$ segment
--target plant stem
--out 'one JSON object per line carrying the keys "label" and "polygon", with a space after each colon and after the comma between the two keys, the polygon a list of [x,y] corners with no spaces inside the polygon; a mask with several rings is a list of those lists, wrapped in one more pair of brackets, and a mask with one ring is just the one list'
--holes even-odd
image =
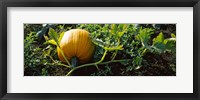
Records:
{"label": "plant stem", "polygon": [[[66,76],[72,75],[71,74],[72,72],[80,68],[82,68],[87,66],[91,66],[98,65],[95,63],[88,63],[90,64],[86,64],[78,66],[69,71]],[[118,62],[126,61],[127,60],[131,60],[129,59],[124,59],[122,60],[114,60],[100,63],[97,63],[100,65],[111,63]]]}
{"label": "plant stem", "polygon": [[50,56],[47,57],[51,57],[50,58],[53,62],[54,63],[58,65],[67,67],[68,68],[72,68],[69,66],[64,64],[58,63]]}
{"label": "plant stem", "polygon": [[[113,54],[113,56],[111,60],[114,60],[118,52],[118,50],[116,50]],[[121,45],[120,44],[120,39],[118,39],[118,45],[117,46]]]}
{"label": "plant stem", "polygon": [[64,64],[58,63],[56,64],[62,66],[63,66],[67,68],[72,68],[69,66]]}
{"label": "plant stem", "polygon": [[[67,65],[59,63],[53,63],[59,66],[63,66],[64,67],[72,69],[71,68],[71,67]],[[52,64],[47,63],[47,65],[53,66],[52,65]]]}
{"label": "plant stem", "polygon": [[50,59],[55,63],[56,63],[54,59],[49,55]]}
{"label": "plant stem", "polygon": [[98,71],[99,70],[100,70],[97,64],[95,65]]}
{"label": "plant stem", "polygon": [[105,51],[101,59],[102,60],[100,60],[97,62],[94,63],[97,64],[101,63],[104,59],[107,53],[107,50],[105,50]]}
{"label": "plant stem", "polygon": [[[95,43],[96,45],[101,47],[105,50],[103,55],[101,59],[101,60],[98,61],[94,63],[91,63],[78,66],[69,71],[66,76],[72,75],[71,74],[72,72],[80,68],[87,67],[85,66],[90,66],[94,65],[97,69],[99,69],[97,65],[100,64],[107,64],[112,62],[116,62],[125,61],[123,60],[114,60],[114,59],[117,54],[118,50],[123,50],[122,46],[119,46],[119,45],[116,47],[106,47],[99,45],[97,45],[99,44],[93,41],[94,45]],[[114,51],[112,50],[117,50],[116,53],[111,61],[101,63],[104,59],[107,53],[107,51]]]}
{"label": "plant stem", "polygon": [[116,50],[113,55],[112,59],[110,60],[114,60],[117,54],[118,50]]}
{"label": "plant stem", "polygon": [[63,51],[58,44],[57,45],[60,50],[62,55],[69,66],[71,66],[71,65],[65,56]]}
{"label": "plant stem", "polygon": [[71,74],[74,70],[87,66],[96,65],[102,62],[104,59],[107,53],[107,50],[105,50],[103,55],[101,59],[101,60],[98,61],[94,63],[86,64],[78,66],[74,68],[69,72],[68,72],[67,76]]}

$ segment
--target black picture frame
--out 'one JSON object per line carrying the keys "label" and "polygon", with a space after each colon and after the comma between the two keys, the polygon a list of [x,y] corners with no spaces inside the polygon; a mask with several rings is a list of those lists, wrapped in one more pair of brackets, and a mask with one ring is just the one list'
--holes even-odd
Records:
{"label": "black picture frame", "polygon": [[[1,0],[0,3],[0,59],[0,96],[1,100],[36,100],[34,99],[41,100],[47,99],[64,100],[98,100],[102,99],[106,100],[117,99],[124,100],[128,99],[133,100],[200,100],[200,94],[199,96],[200,91],[199,86],[200,81],[199,77],[200,69],[199,67],[200,63],[198,62],[200,55],[199,56],[200,45],[199,47],[200,39],[200,0]],[[43,94],[35,93],[7,93],[7,7],[193,7],[193,63],[193,93],[122,93],[68,93],[41,93]]]}

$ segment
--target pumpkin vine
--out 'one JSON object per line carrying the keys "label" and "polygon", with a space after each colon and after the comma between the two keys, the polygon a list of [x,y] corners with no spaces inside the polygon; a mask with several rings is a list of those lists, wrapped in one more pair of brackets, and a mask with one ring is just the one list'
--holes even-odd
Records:
{"label": "pumpkin vine", "polygon": [[[54,34],[58,34],[55,32],[56,31],[51,28],[49,31],[49,36],[54,40],[48,40],[47,42],[57,46],[58,52],[59,53],[60,51],[61,55],[60,59],[64,61],[67,62],[68,65],[62,64],[57,64],[63,66],[64,66],[71,69],[66,75],[67,76],[71,75],[74,71],[81,68],[91,66],[95,66],[99,71],[98,65],[106,64],[116,62],[120,62],[130,60],[128,59],[118,60],[114,60],[115,56],[117,55],[117,51],[119,50],[123,50],[123,45],[118,45],[120,44],[118,39],[118,44],[117,46],[109,47],[104,46],[100,44],[94,40],[91,42],[94,44],[97,46],[98,46],[104,49],[104,52],[100,60],[96,62],[92,63],[89,63],[78,66],[74,66],[73,61],[74,55],[72,58],[72,63],[71,65],[65,54],[63,50],[60,45],[64,34],[62,34],[60,36],[58,40],[58,36]],[[111,60],[106,62],[103,62],[108,51],[115,51],[115,53],[113,53],[113,56]],[[79,31],[80,32],[83,34],[85,34],[83,30],[77,29],[79,30],[73,30],[70,34],[68,30],[68,33],[64,33],[67,34],[68,34],[68,36],[71,34],[75,34],[77,35]],[[51,56],[50,58],[55,62]],[[72,38],[74,37],[69,37],[71,38]],[[77,60],[76,57],[75,60]],[[72,36],[74,35],[70,35]],[[66,41],[65,39],[64,41]],[[64,60],[63,59],[64,57]]]}

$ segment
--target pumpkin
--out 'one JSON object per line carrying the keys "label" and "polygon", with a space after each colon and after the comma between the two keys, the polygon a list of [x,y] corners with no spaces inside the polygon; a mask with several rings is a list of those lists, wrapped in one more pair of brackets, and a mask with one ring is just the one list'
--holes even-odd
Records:
{"label": "pumpkin", "polygon": [[57,50],[59,59],[63,62],[65,62],[65,60],[61,53],[61,49],[60,51],[61,48],[64,54],[67,59],[68,60],[72,62],[72,67],[75,67],[77,65],[77,61],[81,63],[85,63],[91,60],[91,56],[92,57],[94,52],[95,46],[92,42],[89,36],[89,32],[85,30],[81,29],[72,29],[66,32],[65,32],[61,40],[60,41],[60,50],[58,47]]}

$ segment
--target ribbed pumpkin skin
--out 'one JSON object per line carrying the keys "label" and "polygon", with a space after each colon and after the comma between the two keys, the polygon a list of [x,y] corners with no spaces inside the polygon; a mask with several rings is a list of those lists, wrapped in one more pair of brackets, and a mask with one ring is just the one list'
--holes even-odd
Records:
{"label": "ribbed pumpkin skin", "polygon": [[[95,47],[91,40],[89,36],[89,32],[86,31],[81,29],[72,29],[68,31],[64,33],[64,34],[60,42],[60,46],[64,53],[67,59],[70,61],[72,57],[76,56],[77,57],[79,62],[81,63],[85,63],[89,61],[91,58],[93,54]],[[59,48],[57,48],[58,56],[61,61],[65,62],[64,57],[63,57]]]}

